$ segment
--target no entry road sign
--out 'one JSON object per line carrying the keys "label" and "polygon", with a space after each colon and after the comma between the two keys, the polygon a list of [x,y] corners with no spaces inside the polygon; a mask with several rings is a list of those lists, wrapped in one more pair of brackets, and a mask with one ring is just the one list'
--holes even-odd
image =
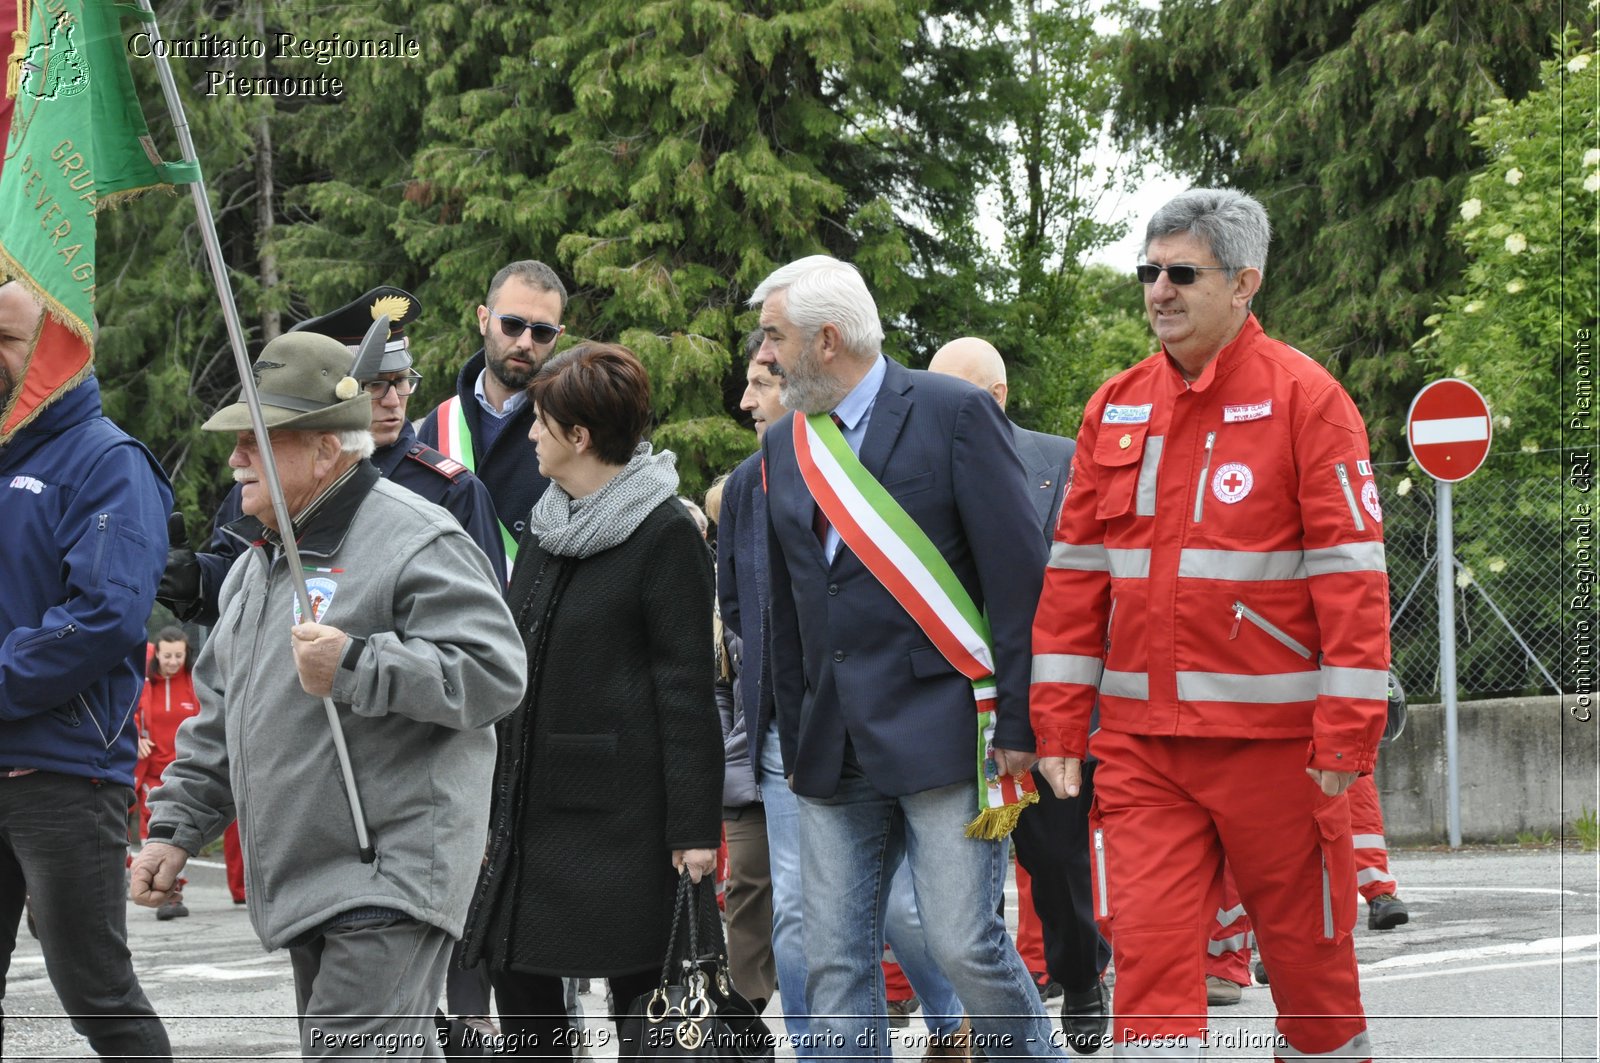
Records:
{"label": "no entry road sign", "polygon": [[1473,386],[1461,380],[1451,378],[1428,383],[1414,398],[1407,419],[1407,437],[1411,452],[1418,465],[1436,480],[1453,483],[1464,480],[1481,466],[1489,451],[1492,431],[1489,408],[1485,399]]}

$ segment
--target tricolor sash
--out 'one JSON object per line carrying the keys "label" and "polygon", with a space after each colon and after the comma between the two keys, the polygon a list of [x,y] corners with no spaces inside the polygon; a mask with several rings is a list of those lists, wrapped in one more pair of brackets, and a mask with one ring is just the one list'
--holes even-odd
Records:
{"label": "tricolor sash", "polygon": [[905,610],[950,663],[972,683],[978,718],[977,765],[978,815],[965,829],[968,837],[998,839],[1010,833],[1022,809],[1038,800],[1029,774],[1000,776],[993,755],[995,684],[991,626],[932,541],[860,461],[829,414],[794,416],[794,442],[799,468],[812,497],[846,545]]}
{"label": "tricolor sash", "polygon": [[[476,476],[475,454],[470,425],[459,397],[454,395],[445,400],[438,409],[439,450],[465,467]],[[517,539],[506,525],[497,519],[501,532],[509,576],[517,554]]]}

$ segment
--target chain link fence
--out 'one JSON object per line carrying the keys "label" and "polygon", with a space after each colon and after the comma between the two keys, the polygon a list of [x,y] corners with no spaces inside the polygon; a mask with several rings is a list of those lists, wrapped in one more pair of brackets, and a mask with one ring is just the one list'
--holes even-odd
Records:
{"label": "chain link fence", "polygon": [[[1572,656],[1563,654],[1563,453],[1559,451],[1493,453],[1479,472],[1454,486],[1452,507],[1456,556],[1452,581],[1455,596],[1458,694],[1464,699],[1553,693],[1575,689],[1571,675],[1565,674]],[[1440,700],[1435,482],[1405,461],[1375,466],[1383,511],[1391,597],[1393,666],[1413,704]]]}

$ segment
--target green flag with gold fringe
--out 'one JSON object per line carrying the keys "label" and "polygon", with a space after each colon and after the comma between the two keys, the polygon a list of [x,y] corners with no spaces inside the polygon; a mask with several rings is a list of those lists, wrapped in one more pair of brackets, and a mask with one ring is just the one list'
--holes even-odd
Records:
{"label": "green flag with gold fringe", "polygon": [[22,283],[44,302],[47,311],[27,363],[0,411],[0,444],[4,443],[56,397],[82,380],[90,372],[96,275],[96,213],[104,207],[150,189],[197,180],[198,165],[163,163],[154,146],[136,96],[124,46],[121,17],[146,18],[138,9],[104,0],[34,0],[19,5],[19,32],[26,27],[27,47],[15,76],[12,121],[0,170],[0,275]]}

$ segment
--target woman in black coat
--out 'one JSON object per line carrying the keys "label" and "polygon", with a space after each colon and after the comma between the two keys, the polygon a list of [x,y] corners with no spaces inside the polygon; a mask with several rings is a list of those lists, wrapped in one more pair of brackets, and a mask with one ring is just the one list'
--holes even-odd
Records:
{"label": "woman in black coat", "polygon": [[464,937],[464,963],[487,960],[505,1033],[519,1055],[571,1056],[560,978],[608,977],[619,1012],[656,984],[666,952],[677,878],[684,867],[696,881],[714,871],[720,831],[723,750],[713,691],[713,570],[698,528],[676,499],[675,457],[641,441],[650,419],[649,377],[634,355],[618,345],[581,344],[546,363],[529,387],[538,411],[530,435],[551,485],[535,507],[519,548],[508,600],[528,648],[529,681],[522,705],[500,725],[489,850]]}

